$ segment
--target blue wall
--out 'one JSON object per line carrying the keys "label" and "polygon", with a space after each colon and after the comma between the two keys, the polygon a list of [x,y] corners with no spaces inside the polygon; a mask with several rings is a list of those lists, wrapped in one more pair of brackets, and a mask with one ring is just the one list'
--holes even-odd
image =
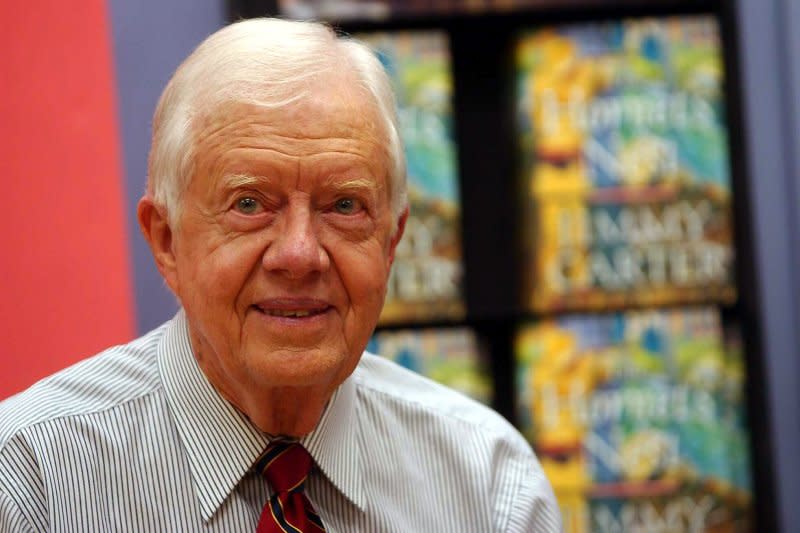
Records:
{"label": "blue wall", "polygon": [[110,6],[118,89],[119,115],[122,141],[128,216],[128,225],[132,254],[137,326],[139,332],[147,331],[172,316],[177,308],[174,298],[164,285],[136,222],[136,205],[145,188],[146,164],[151,132],[151,120],[159,95],[177,66],[204,38],[224,24],[226,8],[224,0],[110,0]]}
{"label": "blue wall", "polygon": [[800,122],[797,115],[800,110],[800,36],[796,33],[800,23],[800,4],[795,0],[737,0],[736,5],[739,29],[744,99],[744,115],[750,194],[749,202],[753,215],[753,231],[760,298],[761,331],[764,337],[765,359],[764,365],[772,442],[771,453],[776,472],[778,520],[782,532],[798,531],[800,521],[800,392],[800,310],[800,281],[796,272],[800,264],[800,176]]}

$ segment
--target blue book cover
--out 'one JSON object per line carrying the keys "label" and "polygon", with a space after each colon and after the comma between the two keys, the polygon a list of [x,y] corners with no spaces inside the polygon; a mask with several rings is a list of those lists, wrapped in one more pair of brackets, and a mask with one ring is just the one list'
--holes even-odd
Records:
{"label": "blue book cover", "polygon": [[355,35],[374,49],[392,80],[397,98],[399,123],[407,161],[407,177],[410,214],[403,237],[398,246],[390,280],[385,306],[380,320],[380,324],[463,318],[465,311],[462,279],[463,273],[460,224],[461,218],[456,149],[453,127],[452,96],[453,86],[448,41],[445,33],[436,31],[413,32],[369,33]]}
{"label": "blue book cover", "polygon": [[489,369],[487,355],[474,331],[469,328],[439,328],[392,330],[380,331],[374,334],[367,349],[373,353],[386,357],[411,370],[441,383],[485,404],[491,404],[493,393],[493,383]]}

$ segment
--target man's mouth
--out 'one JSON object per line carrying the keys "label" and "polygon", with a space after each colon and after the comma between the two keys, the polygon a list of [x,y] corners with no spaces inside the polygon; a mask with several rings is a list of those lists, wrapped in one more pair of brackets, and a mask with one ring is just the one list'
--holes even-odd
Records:
{"label": "man's mouth", "polygon": [[289,310],[267,309],[257,308],[262,312],[270,316],[282,317],[291,318],[303,318],[320,314],[325,310]]}
{"label": "man's mouth", "polygon": [[331,307],[327,303],[314,300],[302,302],[288,302],[282,301],[270,301],[257,304],[253,306],[256,310],[268,316],[283,318],[297,318],[297,319],[313,317],[327,312]]}

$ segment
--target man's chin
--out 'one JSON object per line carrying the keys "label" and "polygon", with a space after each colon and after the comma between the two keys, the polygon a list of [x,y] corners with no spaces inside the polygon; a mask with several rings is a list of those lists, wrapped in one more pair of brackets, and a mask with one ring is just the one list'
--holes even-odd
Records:
{"label": "man's chin", "polygon": [[261,353],[250,358],[249,371],[255,383],[264,388],[325,388],[331,385],[336,378],[341,372],[347,361],[345,357],[334,355],[336,351],[322,349],[317,347],[311,348],[293,347],[270,351],[267,355]]}

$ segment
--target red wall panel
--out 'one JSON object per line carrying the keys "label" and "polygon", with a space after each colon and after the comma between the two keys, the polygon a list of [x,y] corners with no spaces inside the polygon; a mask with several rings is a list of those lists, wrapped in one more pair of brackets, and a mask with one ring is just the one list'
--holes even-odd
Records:
{"label": "red wall panel", "polygon": [[110,37],[105,0],[62,1],[41,0],[29,3],[5,2],[0,5],[0,146],[0,360],[0,398],[20,390],[39,378],[110,345],[131,339],[134,329],[132,292],[123,206],[123,192]]}

